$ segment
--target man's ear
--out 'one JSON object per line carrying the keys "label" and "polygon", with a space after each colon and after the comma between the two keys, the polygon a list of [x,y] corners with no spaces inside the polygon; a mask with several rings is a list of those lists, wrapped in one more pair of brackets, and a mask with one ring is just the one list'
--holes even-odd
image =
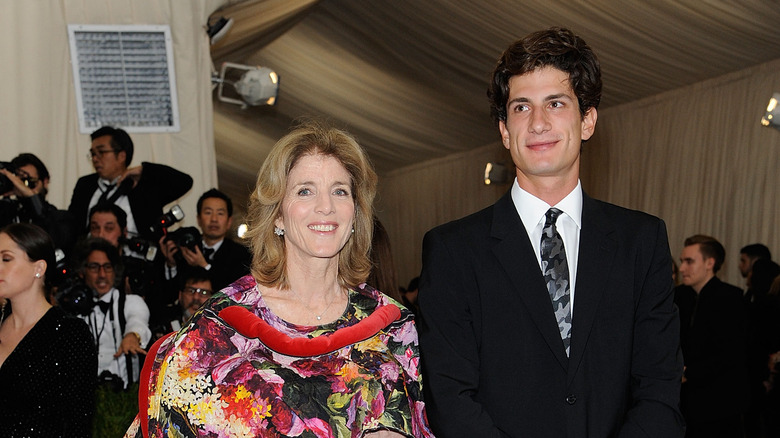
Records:
{"label": "man's ear", "polygon": [[499,121],[499,130],[501,135],[502,141],[503,146],[507,149],[509,149],[509,133],[506,127],[506,125],[505,121]]}
{"label": "man's ear", "polygon": [[711,257],[708,258],[704,258],[704,262],[705,268],[711,271],[714,271],[715,259]]}
{"label": "man's ear", "polygon": [[126,160],[126,151],[122,150],[118,152],[117,153],[117,160],[122,162],[125,167],[129,167],[128,165],[124,164]]}
{"label": "man's ear", "polygon": [[581,140],[586,141],[592,136],[594,132],[597,119],[597,112],[596,108],[592,107],[588,109],[583,117],[581,131]]}

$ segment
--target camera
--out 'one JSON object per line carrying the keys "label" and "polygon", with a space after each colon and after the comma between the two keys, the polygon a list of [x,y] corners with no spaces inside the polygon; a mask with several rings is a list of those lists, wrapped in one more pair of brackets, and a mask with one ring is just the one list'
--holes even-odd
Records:
{"label": "camera", "polygon": [[201,242],[201,232],[195,227],[183,227],[168,233],[166,237],[166,241],[173,241],[178,247],[185,247],[193,251]]}
{"label": "camera", "polygon": [[172,207],[168,212],[164,214],[150,227],[150,231],[154,234],[158,236],[166,234],[168,229],[172,225],[182,220],[185,216],[183,211],[178,204]]}
{"label": "camera", "polygon": [[133,253],[142,256],[145,261],[153,261],[156,257],[158,250],[157,246],[153,242],[137,237],[129,238],[124,238],[120,237],[119,243],[124,245]]}
{"label": "camera", "polygon": [[124,268],[124,274],[130,289],[134,294],[144,297],[150,296],[157,292],[157,283],[155,274],[154,265],[151,261],[142,259],[128,255],[122,257]]}
{"label": "camera", "polygon": [[[14,185],[11,181],[6,175],[0,174],[0,194],[4,194],[14,189]],[[0,162],[0,169],[5,169],[10,172],[16,174],[18,169],[10,162]],[[36,186],[36,180],[27,178],[21,178],[25,185],[31,189],[34,189]]]}
{"label": "camera", "polygon": [[91,313],[97,301],[94,293],[83,281],[80,277],[73,275],[64,279],[58,287],[55,295],[55,299],[59,306],[68,313],[75,315],[87,316]]}
{"label": "camera", "polygon": [[[14,185],[11,181],[6,175],[0,174],[0,194],[6,193],[14,189]],[[0,162],[0,169],[5,169],[12,173],[16,174],[16,169],[11,162]]]}

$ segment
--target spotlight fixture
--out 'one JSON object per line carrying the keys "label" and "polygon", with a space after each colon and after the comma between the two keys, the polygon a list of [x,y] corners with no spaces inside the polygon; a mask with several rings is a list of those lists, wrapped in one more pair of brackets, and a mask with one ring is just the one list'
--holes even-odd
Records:
{"label": "spotlight fixture", "polygon": [[488,162],[486,165],[484,175],[484,185],[497,184],[501,184],[506,183],[511,181],[511,176],[509,171],[505,165],[501,163]]}
{"label": "spotlight fixture", "polygon": [[780,106],[778,106],[778,101],[780,101],[780,93],[774,93],[768,104],[765,115],[761,118],[761,124],[764,126],[771,126],[775,128],[780,130]]}
{"label": "spotlight fixture", "polygon": [[219,17],[216,22],[212,24],[207,26],[207,33],[210,39],[211,46],[215,44],[225,36],[232,26],[235,21],[231,18]]}
{"label": "spotlight fixture", "polygon": [[[279,84],[279,77],[273,70],[267,67],[251,66],[228,62],[224,62],[219,73],[212,72],[212,84],[218,85],[217,97],[221,101],[241,105],[243,110],[249,105],[253,106],[266,105],[274,105],[278,94]],[[241,99],[230,97],[224,95],[224,84],[230,84]],[[244,72],[237,81],[226,80],[226,75],[232,70],[240,70]]]}

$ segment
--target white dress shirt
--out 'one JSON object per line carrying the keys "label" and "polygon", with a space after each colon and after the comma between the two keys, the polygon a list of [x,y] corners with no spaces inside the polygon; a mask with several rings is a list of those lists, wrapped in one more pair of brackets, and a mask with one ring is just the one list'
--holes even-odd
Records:
{"label": "white dress shirt", "polygon": [[[148,326],[149,318],[149,308],[139,295],[126,295],[124,310],[126,322],[125,330],[121,333],[119,320],[117,316],[119,311],[119,291],[114,287],[109,292],[99,297],[99,301],[111,303],[109,314],[104,314],[97,304],[88,316],[81,316],[88,324],[97,343],[98,351],[98,375],[106,370],[121,377],[126,388],[128,382],[126,357],[122,356],[114,358],[124,336],[132,332],[140,334],[142,347],[148,344],[151,338],[151,331]],[[137,356],[133,356],[133,380],[137,382],[140,370]]]}
{"label": "white dress shirt", "polygon": [[541,271],[541,257],[540,250],[542,233],[546,217],[546,212],[552,207],[557,208],[563,212],[556,221],[556,228],[562,239],[564,244],[569,271],[570,287],[570,305],[572,316],[574,312],[575,291],[582,213],[583,195],[579,179],[576,187],[570,193],[554,206],[550,206],[545,202],[519,187],[516,178],[511,189],[511,196],[516,209],[522,221],[534,250]]}

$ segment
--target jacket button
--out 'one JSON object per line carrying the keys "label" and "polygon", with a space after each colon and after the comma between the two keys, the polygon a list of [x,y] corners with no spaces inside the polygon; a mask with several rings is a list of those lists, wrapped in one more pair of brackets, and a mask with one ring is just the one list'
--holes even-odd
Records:
{"label": "jacket button", "polygon": [[566,397],[565,401],[570,405],[571,405],[575,404],[577,399],[575,395],[571,394],[570,394]]}

